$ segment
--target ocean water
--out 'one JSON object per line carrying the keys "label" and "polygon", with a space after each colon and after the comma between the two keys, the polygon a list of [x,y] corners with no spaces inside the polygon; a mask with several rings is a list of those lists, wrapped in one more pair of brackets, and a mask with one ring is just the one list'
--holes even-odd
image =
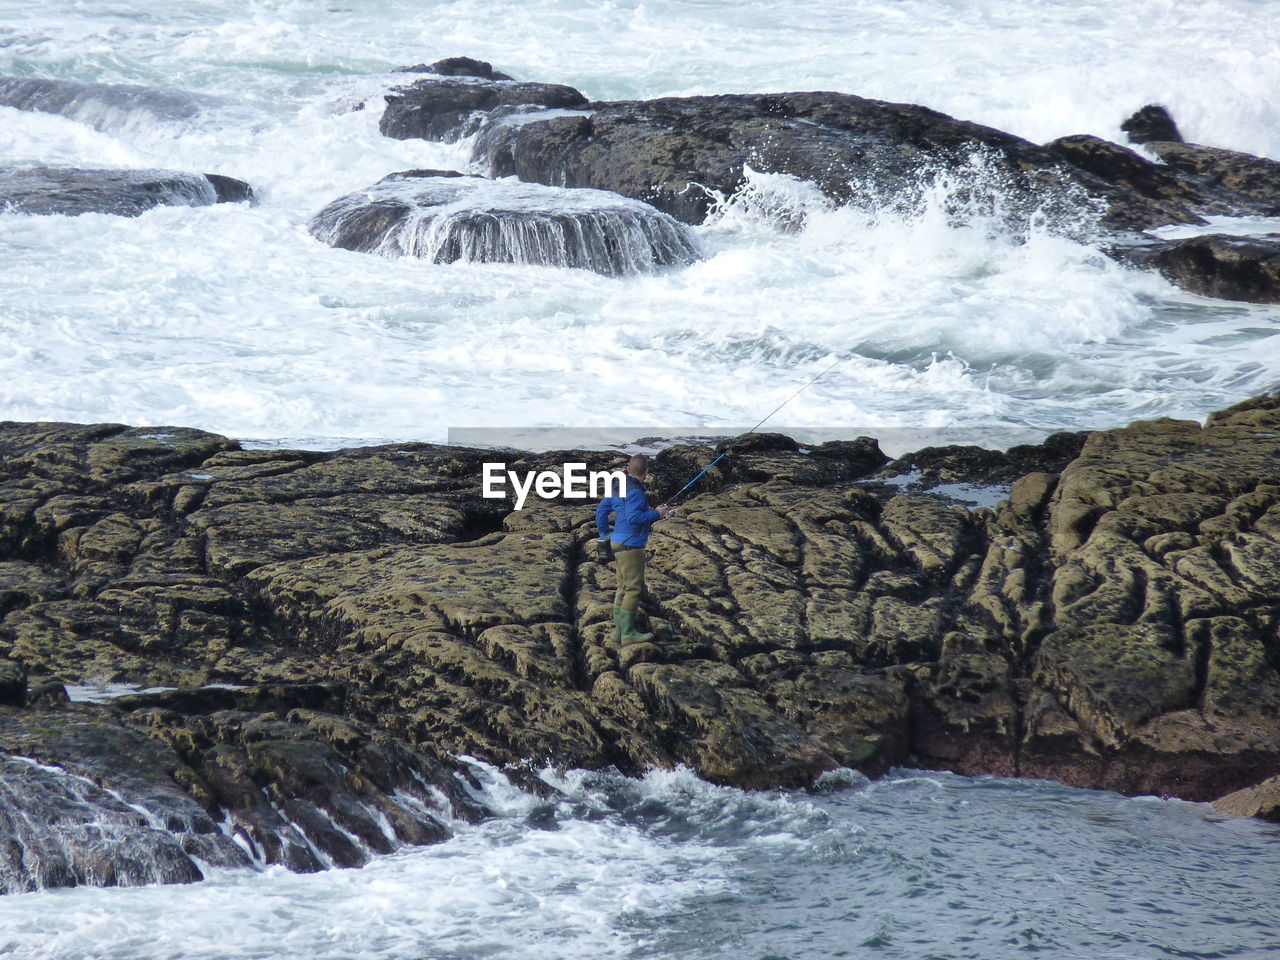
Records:
{"label": "ocean water", "polygon": [[[183,122],[138,112],[73,119],[0,108],[0,164],[167,167],[240,176],[257,188],[260,205],[154,210],[133,221],[98,215],[64,218],[0,215],[0,413],[9,418],[187,424],[255,440],[287,439],[316,447],[384,439],[443,440],[449,427],[529,427],[744,428],[832,362],[836,366],[770,425],[848,429],[853,434],[907,426],[972,431],[1104,427],[1160,415],[1195,418],[1280,383],[1278,309],[1207,300],[1178,291],[1159,277],[1119,267],[1090,246],[1035,232],[1022,243],[981,218],[957,228],[944,213],[945,183],[910,214],[829,208],[803,183],[762,175],[699,232],[707,260],[652,276],[612,278],[570,269],[389,260],[328,248],[307,235],[306,220],[330,201],[398,169],[464,165],[468,147],[382,139],[377,109],[395,66],[461,54],[482,57],[518,77],[572,83],[594,98],[794,89],[829,89],[923,104],[1040,141],[1074,132],[1120,138],[1119,122],[1146,101],[1167,103],[1189,139],[1280,157],[1280,28],[1267,0],[957,2],[953,0],[660,2],[299,0],[125,3],[0,0],[0,74],[141,85],[199,95],[200,112]],[[801,231],[782,229],[778,210],[806,213]],[[1280,222],[1251,222],[1231,229],[1280,230]]]}
{"label": "ocean water", "polygon": [[435,847],[404,849],[358,870],[295,876],[280,869],[226,871],[189,886],[64,890],[0,897],[0,955],[45,960],[178,960],[425,960],[606,960],[610,958],[804,960],[829,957],[1000,960],[1031,956],[1101,960],[1184,958],[1272,958],[1280,952],[1280,907],[1273,896],[1280,879],[1280,829],[1253,821],[1223,819],[1206,805],[1078,790],[1039,781],[976,779],[902,769],[873,784],[850,772],[829,774],[820,793],[749,793],[712,786],[681,769],[636,780],[605,774],[543,774],[565,793],[557,802],[519,792],[492,770],[483,795],[501,814]]}

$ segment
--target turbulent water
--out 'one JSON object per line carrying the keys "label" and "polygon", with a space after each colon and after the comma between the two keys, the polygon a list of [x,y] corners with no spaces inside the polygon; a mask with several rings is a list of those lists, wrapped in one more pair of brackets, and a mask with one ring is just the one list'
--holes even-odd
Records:
{"label": "turbulent water", "polygon": [[[486,58],[516,77],[570,83],[596,98],[789,89],[830,89],[928,105],[1039,141],[1074,132],[1120,138],[1119,121],[1148,100],[1167,103],[1189,139],[1280,157],[1280,30],[1266,0],[972,2],[647,2],[342,0],[119,4],[0,0],[0,74],[140,86],[193,95],[116,111],[85,108],[73,118],[0,108],[0,163],[153,167],[229,174],[252,182],[261,204],[154,210],[133,221],[92,214],[68,219],[0,215],[0,410],[7,418],[190,424],[245,438],[296,438],[321,446],[347,439],[443,439],[448,427],[635,426],[652,435],[663,427],[746,426],[831,362],[836,368],[788,407],[778,426],[877,428],[1104,427],[1154,415],[1197,416],[1280,383],[1277,311],[1181,294],[1158,277],[1121,268],[1088,246],[1042,234],[1020,243],[980,220],[959,229],[945,216],[945,183],[912,215],[829,209],[802,184],[767,176],[698,232],[707,260],[653,276],[612,278],[577,270],[506,265],[397,262],[327,247],[307,235],[306,221],[329,202],[397,170],[461,166],[469,148],[382,138],[376,126],[392,67],[460,54]],[[810,213],[799,233],[779,228],[778,209]]]}
{"label": "turbulent water", "polygon": [[0,897],[0,955],[28,958],[141,958],[361,960],[692,958],[763,960],[857,957],[999,960],[1029,955],[1096,960],[1163,958],[1270,958],[1280,952],[1280,907],[1275,902],[1280,832],[1258,822],[1223,820],[1205,805],[1117,796],[1031,781],[1002,781],[903,771],[871,785],[852,774],[828,794],[751,794],[710,786],[678,770],[637,781],[598,775],[547,776],[567,793],[561,802],[539,800],[492,776],[485,796],[503,814],[435,847],[404,850],[358,870],[306,875],[231,870],[191,886],[71,890]]}
{"label": "turbulent water", "polygon": [[[259,440],[443,439],[449,427],[633,426],[642,431],[747,425],[833,361],[835,369],[794,401],[778,424],[869,432],[902,426],[985,432],[1110,426],[1157,414],[1195,417],[1280,383],[1278,310],[1198,298],[1105,259],[1094,247],[1042,233],[1014,239],[980,216],[956,227],[943,182],[912,213],[831,209],[806,183],[760,174],[696,234],[705,259],[688,267],[621,279],[568,268],[392,260],[327,247],[307,234],[307,221],[329,202],[401,169],[462,167],[469,147],[381,138],[377,109],[394,67],[459,54],[485,58],[518,78],[572,83],[593,99],[822,88],[924,104],[1039,141],[1076,132],[1119,138],[1119,121],[1145,102],[1166,103],[1190,140],[1280,157],[1280,23],[1269,0],[1068,0],[697,2],[422,0],[205,0],[143,4],[0,0],[0,75],[146,86],[163,93],[111,108],[90,104],[65,117],[0,108],[0,164],[158,168],[227,174],[253,183],[259,204],[155,209],[137,218],[0,216],[0,413],[4,418],[185,424]],[[905,775],[824,795],[745,794],[672,773],[635,781],[574,777],[562,782],[571,800],[550,807],[494,779],[488,794],[506,813],[437,847],[401,851],[357,872],[225,871],[196,886],[66,890],[0,897],[0,955],[49,958],[316,958],[901,957],[1262,958],[1280,955],[1280,838],[1272,826],[1219,819],[1205,806],[1079,791],[1038,783]],[[1280,223],[1255,220],[1214,228],[1264,233]]]}

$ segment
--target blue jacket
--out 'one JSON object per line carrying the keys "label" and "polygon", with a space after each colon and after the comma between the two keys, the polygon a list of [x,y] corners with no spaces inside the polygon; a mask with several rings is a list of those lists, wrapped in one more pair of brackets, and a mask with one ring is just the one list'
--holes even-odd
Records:
{"label": "blue jacket", "polygon": [[640,482],[628,475],[626,497],[606,497],[599,504],[596,514],[596,522],[600,539],[610,537],[608,517],[611,512],[615,515],[611,538],[616,545],[632,547],[644,547],[647,543],[653,523],[661,518],[658,510],[649,508],[647,497]]}

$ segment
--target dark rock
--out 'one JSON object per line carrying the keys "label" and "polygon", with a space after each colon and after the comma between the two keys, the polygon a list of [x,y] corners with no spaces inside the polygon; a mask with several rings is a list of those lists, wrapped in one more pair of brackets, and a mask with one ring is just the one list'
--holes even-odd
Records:
{"label": "dark rock", "polygon": [[203,206],[219,202],[250,200],[253,193],[246,183],[226,177],[159,170],[92,170],[72,168],[0,169],[0,207],[18,213],[73,216],[85,213],[102,213],[125,216],[136,216],[157,206]]}
{"label": "dark rock", "polygon": [[6,659],[0,659],[0,706],[22,706],[26,703],[27,680],[26,674],[21,665]]}
{"label": "dark rock", "polygon": [[875,204],[915,202],[930,181],[945,173],[963,181],[954,198],[960,221],[994,207],[998,197],[1011,218],[1024,226],[1034,218],[1045,217],[1065,232],[1089,231],[1094,217],[1090,205],[1096,200],[1105,225],[1143,229],[1168,222],[1168,212],[1147,199],[1101,181],[1027,141],[978,124],[960,121],[924,107],[875,101],[841,93],[805,93],[729,95],[590,104],[590,112],[571,116],[495,118],[480,132],[475,153],[494,176],[516,175],[524,180],[558,185],[596,187],[643,200],[689,223],[699,223],[719,199],[730,196],[744,183],[744,168],[791,175],[814,182],[832,201]]}
{"label": "dark rock", "polygon": [[1146,144],[1147,149],[1155,153],[1174,171],[1202,189],[1233,200],[1237,213],[1270,216],[1280,215],[1280,161],[1222,148],[1179,142],[1152,141]]}
{"label": "dark rock", "polygon": [[92,783],[25,760],[0,754],[0,855],[0,894],[81,885],[104,886],[194,882],[203,876],[176,838],[148,827],[136,811]]}
{"label": "dark rock", "polygon": [[[189,855],[218,866],[248,865],[249,857],[306,872],[329,866],[361,866],[372,853],[388,853],[400,845],[439,842],[450,835],[441,818],[455,816],[474,821],[488,815],[459,786],[453,766],[355,722],[304,707],[263,714],[218,709],[189,716],[147,704],[143,698],[121,698],[108,707],[75,704],[58,713],[29,711],[17,717],[0,715],[0,766],[6,762],[5,751],[59,767],[44,777],[59,788],[22,786],[20,797],[6,796],[0,784],[0,823],[31,812],[29,830],[19,836],[26,854],[0,871],[10,889],[75,884],[178,882],[201,878]],[[76,851],[85,846],[88,869],[69,869],[60,860],[46,870],[39,851]],[[112,842],[94,845],[91,831],[82,839],[65,824],[91,823],[96,816]],[[187,696],[181,705],[194,711],[219,705],[192,699],[200,691],[176,691]],[[66,795],[84,812],[68,818]],[[133,843],[136,863],[126,862]],[[281,690],[270,694],[279,704]]]}
{"label": "dark rock", "polygon": [[1173,282],[1196,294],[1223,299],[1261,303],[1280,303],[1280,234],[1245,237],[1214,234],[1165,243],[1149,252],[1161,273]]}
{"label": "dark rock", "polygon": [[445,76],[464,76],[496,81],[509,81],[515,79],[504,73],[495,71],[491,63],[466,57],[451,57],[436,61],[429,65],[423,64],[397,68],[394,72],[427,73]]}
{"label": "dark rock", "polygon": [[216,202],[220,203],[229,202],[251,202],[255,199],[253,191],[249,184],[240,180],[216,174],[204,174],[214,188],[216,196]]}
{"label": "dark rock", "polygon": [[1094,136],[1078,135],[1061,138],[1045,145],[1045,149],[1072,164],[1108,182],[1127,189],[1166,206],[1170,222],[1204,223],[1203,219],[1190,211],[1195,210],[1209,212],[1210,199],[1163,167],[1126,148]]}
{"label": "dark rock", "polygon": [[64,684],[54,681],[45,681],[37,684],[29,689],[27,696],[27,705],[34,707],[41,707],[58,708],[70,702],[69,696]]}
{"label": "dark rock", "polygon": [[918,474],[926,489],[935,484],[1007,485],[1029,473],[1057,473],[1077,457],[1088,435],[1084,432],[1059,432],[1048,437],[1040,444],[1015,446],[1006,451],[994,450],[976,446],[955,445],[923,448],[896,459],[876,476],[887,478]]}
{"label": "dark rock", "polygon": [[1146,105],[1122,123],[1121,128],[1134,144],[1144,144],[1155,141],[1182,142],[1182,138],[1171,116],[1163,106],[1155,105]]}
{"label": "dark rock", "polygon": [[475,132],[488,112],[503,106],[557,109],[577,109],[586,105],[587,99],[578,91],[565,85],[462,78],[423,79],[395,90],[386,96],[386,107],[378,128],[384,135],[396,139],[415,138],[452,141]]}
{"label": "dark rock", "polygon": [[488,180],[449,172],[440,177],[427,170],[391,175],[370,188],[332,202],[312,219],[310,229],[314,237],[339,248],[386,255],[415,257],[435,262],[509,262],[584,268],[608,275],[644,273],[666,266],[687,264],[699,258],[698,242],[689,228],[643,203],[601,191],[568,189]]}
{"label": "dark rock", "polygon": [[848,464],[852,471],[851,478],[869,475],[889,462],[889,458],[882,452],[876,439],[868,437],[859,437],[851,441],[827,441],[810,451],[814,457],[839,460]]}

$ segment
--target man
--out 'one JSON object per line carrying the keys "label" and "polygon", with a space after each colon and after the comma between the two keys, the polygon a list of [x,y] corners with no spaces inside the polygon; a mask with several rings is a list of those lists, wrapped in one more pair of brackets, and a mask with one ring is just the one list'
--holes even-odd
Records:
{"label": "man", "polygon": [[[631,456],[626,469],[626,489],[623,497],[608,497],[601,501],[596,514],[600,554],[606,560],[610,552],[615,560],[618,583],[613,610],[615,628],[614,637],[624,644],[650,640],[653,634],[637,632],[635,620],[644,588],[645,550],[653,523],[669,514],[671,510],[665,503],[651,509],[642,484],[651,474],[650,458],[642,453]],[[608,518],[610,513],[614,514],[614,523],[611,535]]]}

